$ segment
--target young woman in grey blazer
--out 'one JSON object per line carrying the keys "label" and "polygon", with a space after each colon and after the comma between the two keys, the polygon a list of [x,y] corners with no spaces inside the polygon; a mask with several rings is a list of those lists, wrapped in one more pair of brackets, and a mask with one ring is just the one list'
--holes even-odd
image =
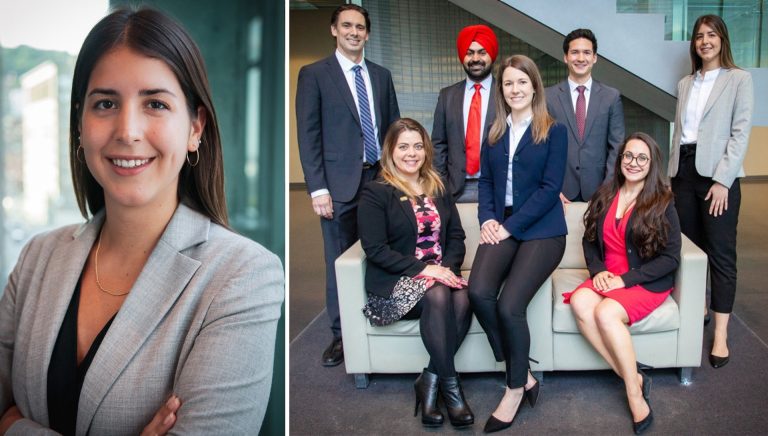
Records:
{"label": "young woman in grey blazer", "polygon": [[119,9],[101,20],[86,37],[76,63],[72,87],[70,125],[70,159],[77,202],[88,223],[63,228],[34,237],[23,250],[0,301],[0,434],[166,434],[253,434],[258,433],[270,390],[276,327],[283,298],[283,277],[279,259],[261,246],[229,230],[224,194],[221,142],[203,60],[196,45],[180,25],[158,11]]}
{"label": "young woman in grey blazer", "polygon": [[744,176],[743,162],[747,150],[753,106],[753,87],[751,75],[734,65],[727,28],[721,17],[714,15],[705,15],[698,18],[694,25],[690,45],[692,72],[678,83],[678,100],[668,174],[670,175],[682,232],[707,253],[711,283],[711,308],[714,313],[715,325],[714,344],[708,360],[715,369],[728,364],[727,326],[736,291],[736,233],[741,196],[739,178]]}

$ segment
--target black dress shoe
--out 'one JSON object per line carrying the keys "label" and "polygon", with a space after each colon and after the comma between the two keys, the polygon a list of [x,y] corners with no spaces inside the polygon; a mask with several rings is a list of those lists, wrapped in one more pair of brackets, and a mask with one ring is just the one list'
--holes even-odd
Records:
{"label": "black dress shoe", "polygon": [[439,377],[439,392],[447,409],[449,420],[454,427],[465,427],[474,423],[474,416],[464,396],[458,377]]}
{"label": "black dress shoe", "polygon": [[322,365],[326,367],[331,367],[336,366],[343,362],[344,358],[343,349],[343,343],[341,338],[334,338],[330,345],[326,349],[323,353],[322,358]]}
{"label": "black dress shoe", "polygon": [[523,403],[526,398],[521,398],[514,416],[513,416],[512,420],[508,422],[502,421],[491,415],[487,421],[484,427],[484,433],[491,433],[500,431],[510,427],[518,415]]}
{"label": "black dress shoe", "polygon": [[415,381],[414,386],[416,401],[414,416],[417,416],[419,405],[422,404],[422,424],[426,427],[436,427],[442,425],[444,421],[444,417],[437,406],[438,388],[438,378],[437,374],[431,373],[425,368],[422,373]]}
{"label": "black dress shoe", "polygon": [[524,391],[524,397],[529,403],[531,408],[534,408],[538,398],[539,394],[540,385],[539,380],[533,377],[536,382],[530,389]]}
{"label": "black dress shoe", "polygon": [[715,354],[710,354],[709,357],[709,361],[712,367],[716,369],[725,366],[729,361],[729,356],[722,357],[714,355]]}
{"label": "black dress shoe", "polygon": [[649,428],[653,421],[653,413],[651,407],[650,409],[650,404],[648,404],[649,408],[649,412],[647,416],[642,420],[638,422],[633,422],[633,430],[636,435],[638,435],[642,433]]}

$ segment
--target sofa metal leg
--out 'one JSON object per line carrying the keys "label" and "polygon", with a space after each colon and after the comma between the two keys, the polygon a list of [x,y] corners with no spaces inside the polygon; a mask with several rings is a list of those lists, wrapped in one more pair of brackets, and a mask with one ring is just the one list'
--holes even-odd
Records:
{"label": "sofa metal leg", "polygon": [[532,375],[538,380],[541,385],[543,385],[544,378],[543,377],[543,371],[531,371]]}
{"label": "sofa metal leg", "polygon": [[355,381],[355,385],[357,389],[364,389],[368,388],[369,384],[369,378],[368,374],[362,373],[357,373],[355,374],[354,375]]}
{"label": "sofa metal leg", "polygon": [[692,383],[692,372],[693,368],[691,367],[682,367],[684,368],[679,368],[679,375],[680,383],[685,386],[693,384]]}

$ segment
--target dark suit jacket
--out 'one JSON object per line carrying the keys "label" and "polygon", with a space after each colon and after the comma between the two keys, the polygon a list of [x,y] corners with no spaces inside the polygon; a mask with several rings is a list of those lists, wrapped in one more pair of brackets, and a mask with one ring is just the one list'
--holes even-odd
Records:
{"label": "dark suit jacket", "polygon": [[[432,139],[435,151],[433,159],[434,166],[443,180],[449,192],[455,197],[459,196],[464,186],[466,175],[466,164],[464,116],[463,112],[464,96],[466,85],[466,79],[440,90],[434,116]],[[481,148],[487,144],[489,131],[495,117],[495,90],[496,82],[494,78],[491,86],[486,115]]]}
{"label": "dark suit jacket", "polygon": [[[670,225],[667,244],[664,250],[651,259],[644,259],[640,257],[638,248],[632,241],[632,232],[631,227],[634,216],[630,215],[625,236],[627,255],[630,270],[621,276],[625,286],[629,287],[640,284],[649,291],[658,292],[663,292],[673,288],[675,273],[680,261],[681,241],[681,230],[673,200],[666,209],[665,216]],[[591,242],[583,238],[582,243],[587,266],[592,277],[598,273],[607,270],[604,262],[605,258],[605,252],[603,234],[605,215],[601,215],[597,221],[596,240]]]}
{"label": "dark suit jacket", "polygon": [[513,176],[514,202],[512,215],[504,220],[505,199],[509,157],[509,127],[498,143],[484,147],[481,153],[481,175],[478,186],[479,200],[478,214],[480,225],[490,219],[496,219],[515,238],[522,241],[548,238],[568,234],[562,204],[559,199],[565,170],[567,141],[565,127],[556,123],[551,128],[547,140],[540,144],[534,144],[530,127],[526,130],[517,147],[513,159]]}
{"label": "dark suit jacket", "polygon": [[[358,226],[361,242],[367,258],[365,285],[367,291],[388,298],[399,278],[403,276],[415,277],[428,265],[415,257],[415,252],[418,232],[416,218],[411,203],[405,194],[394,187],[377,180],[369,183],[363,188],[358,206]],[[441,220],[440,233],[440,242],[443,254],[442,265],[450,268],[454,273],[458,274],[465,255],[464,233],[458,212],[450,194],[446,193],[442,196],[434,199]]]}
{"label": "dark suit jacket", "polygon": [[[324,188],[329,190],[334,201],[350,202],[357,193],[362,172],[364,150],[362,129],[357,108],[341,67],[334,54],[326,58],[301,68],[297,84],[296,110],[298,142],[302,166],[309,193]],[[380,141],[382,141],[390,124],[400,117],[396,95],[390,72],[385,68],[366,60],[366,64],[372,85],[373,103]]]}
{"label": "dark suit jacket", "polygon": [[587,201],[604,181],[612,179],[616,156],[625,136],[624,114],[619,91],[593,79],[585,127],[584,139],[579,141],[578,132],[568,80],[547,88],[545,93],[549,112],[557,121],[568,128],[568,159],[562,191],[567,198],[572,199],[580,192],[583,199]]}

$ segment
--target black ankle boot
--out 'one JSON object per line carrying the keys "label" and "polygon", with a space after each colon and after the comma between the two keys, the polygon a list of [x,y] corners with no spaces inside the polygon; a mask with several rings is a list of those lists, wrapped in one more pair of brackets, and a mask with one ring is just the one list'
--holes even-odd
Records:
{"label": "black ankle boot", "polygon": [[414,383],[414,387],[416,399],[416,403],[414,416],[417,416],[420,402],[422,406],[422,425],[429,427],[434,427],[442,425],[444,421],[444,417],[437,406],[438,386],[438,376],[424,368],[423,373],[418,377]]}
{"label": "black ankle boot", "polygon": [[459,381],[458,377],[441,377],[439,380],[440,393],[448,411],[449,419],[452,425],[458,427],[470,425],[474,423],[474,416],[464,397]]}

